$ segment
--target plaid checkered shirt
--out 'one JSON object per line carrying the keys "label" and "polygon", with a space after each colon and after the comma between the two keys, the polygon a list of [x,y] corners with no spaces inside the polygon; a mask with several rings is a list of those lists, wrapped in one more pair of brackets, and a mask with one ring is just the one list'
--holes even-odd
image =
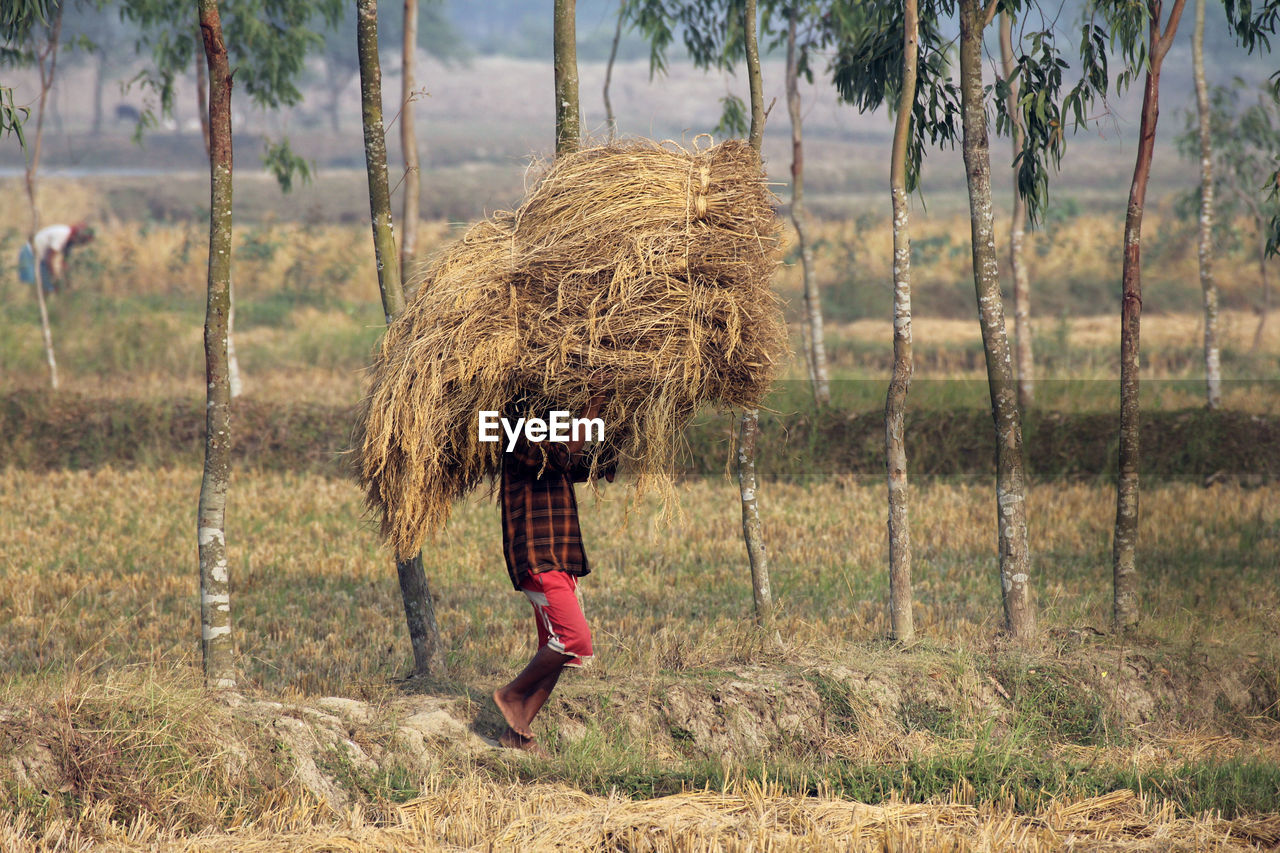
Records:
{"label": "plaid checkered shirt", "polygon": [[504,453],[499,495],[502,515],[504,553],[510,578],[516,590],[528,575],[553,570],[561,570],[577,576],[586,575],[590,570],[583,546],[573,483],[586,481],[589,473],[582,464],[586,455],[571,453],[564,443],[547,441],[532,445],[521,438],[514,450]]}

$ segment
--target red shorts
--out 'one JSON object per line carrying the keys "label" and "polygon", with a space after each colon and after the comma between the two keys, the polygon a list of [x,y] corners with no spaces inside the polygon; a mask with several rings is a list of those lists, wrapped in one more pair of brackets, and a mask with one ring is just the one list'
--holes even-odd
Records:
{"label": "red shorts", "polygon": [[565,666],[580,667],[593,653],[590,633],[577,592],[577,577],[564,571],[553,570],[528,575],[520,586],[532,604],[537,628],[538,648],[548,646],[554,651],[574,657]]}

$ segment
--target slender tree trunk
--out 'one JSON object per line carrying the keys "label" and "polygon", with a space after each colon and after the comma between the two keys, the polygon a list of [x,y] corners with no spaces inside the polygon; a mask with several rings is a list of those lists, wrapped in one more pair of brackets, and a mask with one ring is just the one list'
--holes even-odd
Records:
{"label": "slender tree trunk", "polygon": [[42,147],[44,121],[49,94],[55,79],[58,47],[64,4],[60,3],[56,7],[55,16],[45,44],[38,47],[38,66],[40,82],[40,93],[37,106],[36,130],[25,172],[25,185],[31,212],[31,226],[29,239],[35,267],[35,288],[41,321],[42,337],[46,358],[50,371],[51,388],[56,391],[59,387],[57,365],[44,290],[45,286],[42,263],[36,248],[35,238],[40,228],[40,214],[37,199],[37,179]]}
{"label": "slender tree trunk", "polygon": [[1199,131],[1201,178],[1201,199],[1199,219],[1198,250],[1200,281],[1203,293],[1205,318],[1204,335],[1204,353],[1206,377],[1206,402],[1209,409],[1216,410],[1221,406],[1221,379],[1218,337],[1218,294],[1212,270],[1213,255],[1212,236],[1214,209],[1214,189],[1212,165],[1212,146],[1210,130],[1210,106],[1204,66],[1203,45],[1205,14],[1205,0],[1196,0],[1195,21],[1192,44],[1193,70],[1196,91]]}
{"label": "slender tree trunk", "polygon": [[[1149,62],[1145,82],[1137,152],[1125,224],[1122,282],[1120,415],[1117,508],[1113,545],[1113,620],[1117,630],[1130,630],[1138,623],[1136,548],[1139,513],[1139,489],[1138,470],[1140,459],[1139,351],[1142,298],[1141,285],[1141,229],[1158,119],[1158,91],[1161,66],[1170,42],[1160,35],[1161,0],[1149,0],[1150,17]],[[1165,34],[1171,40],[1182,11],[1183,0],[1175,0]]]}
{"label": "slender tree trunk", "polygon": [[[207,69],[200,60],[199,53],[203,53],[203,45],[201,35],[198,30],[196,34],[197,57],[194,63],[196,72],[197,113],[201,127],[202,137],[207,160],[211,155],[210,140],[210,121],[208,109],[208,94]],[[227,350],[229,391],[231,399],[237,398],[243,394],[243,383],[234,342],[234,330],[235,308],[233,283],[228,277]]]}
{"label": "slender tree trunk", "polygon": [[[737,456],[737,463],[744,538],[751,571],[756,623],[770,633],[774,630],[773,602],[769,576],[767,555],[757,500],[758,483],[756,478],[755,461],[758,431],[758,410],[753,409],[744,411],[740,420]],[[761,75],[756,32],[756,0],[746,0],[744,12],[744,28],[751,109],[749,141],[758,155],[761,151],[764,116]]]}
{"label": "slender tree trunk", "polygon": [[377,0],[357,0],[357,36],[359,56],[364,138],[373,236],[378,277],[386,321],[388,325],[405,308],[394,236],[387,168],[386,144],[382,108],[381,77],[378,51]]}
{"label": "slender tree trunk", "polygon": [[[1261,281],[1261,301],[1259,309],[1259,317],[1250,349],[1255,352],[1260,348],[1263,338],[1264,328],[1269,314],[1271,298],[1267,264],[1266,239],[1259,239],[1259,269]],[[1262,233],[1262,222],[1259,220],[1259,232]]]}
{"label": "slender tree trunk", "polygon": [[816,388],[817,379],[813,364],[810,331],[810,319],[805,311],[801,324],[801,351],[806,371],[806,375],[810,383],[811,388]]}
{"label": "slender tree trunk", "polygon": [[[378,278],[385,318],[388,324],[401,313],[405,304],[393,231],[382,108],[381,80],[377,46],[377,0],[357,0],[357,35],[361,81],[362,113],[372,227]],[[420,554],[410,559],[397,562],[397,569],[417,673],[423,675],[439,671],[443,665],[444,650]]]}
{"label": "slender tree trunk", "polygon": [[231,73],[216,0],[199,0],[199,19],[210,82],[209,113],[210,135],[210,234],[207,289],[207,309],[204,335],[207,389],[205,456],[198,512],[198,545],[200,568],[202,647],[206,685],[215,688],[232,688],[235,684],[229,589],[229,569],[225,538],[225,509],[230,470],[230,392],[228,370],[228,324],[230,304],[232,217],[232,190]]}
{"label": "slender tree trunk", "polygon": [[824,341],[823,319],[810,242],[808,238],[808,222],[803,200],[803,171],[804,167],[801,105],[798,82],[798,61],[796,37],[798,11],[794,5],[789,8],[786,77],[786,96],[791,125],[793,159],[791,169],[793,181],[792,216],[800,249],[806,311],[808,358],[811,374],[811,382],[815,403],[820,406],[830,403],[830,393]]}
{"label": "slender tree trunk", "polygon": [[[1024,251],[1026,216],[1026,203],[1017,190],[1016,168],[1014,174],[1014,193],[1011,223],[1010,254],[1015,322],[1015,342],[1019,405],[1025,409],[1032,404],[1034,396],[1032,375],[1034,367],[1032,347],[1033,333],[1030,317],[1030,294],[1028,270],[1024,261]],[[1007,99],[1007,108],[1012,120],[1012,146],[1015,159],[1021,150],[1023,143],[1023,131],[1018,109],[1019,87],[1017,79],[1013,79],[1014,63],[1012,40],[1012,17],[1007,13],[1000,13],[999,34],[1003,71],[1006,80],[1010,80],[1010,90]]]}
{"label": "slender tree trunk", "polygon": [[757,34],[757,0],[744,0],[744,36],[750,98],[751,120],[749,132],[749,143],[759,155],[762,151],[762,139],[765,117],[763,99],[763,93]]}
{"label": "slender tree trunk", "polygon": [[893,272],[894,364],[885,406],[886,458],[888,493],[888,523],[890,566],[890,617],[892,637],[901,644],[914,640],[914,622],[912,608],[912,554],[909,519],[909,493],[904,437],[905,406],[913,371],[912,327],[911,320],[909,203],[906,185],[906,158],[916,87],[918,56],[918,16],[916,0],[904,0],[904,46],[902,80],[892,148],[890,181],[893,216]]}
{"label": "slender tree trunk", "polygon": [[415,123],[413,115],[414,75],[418,25],[418,0],[404,0],[404,27],[402,53],[402,90],[400,123],[401,143],[405,169],[402,224],[403,230],[400,260],[400,267],[403,277],[411,276],[416,249],[420,200],[420,175]]}
{"label": "slender tree trunk", "polygon": [[755,454],[759,429],[758,424],[758,413],[755,409],[744,412],[740,424],[737,457],[743,531],[751,572],[755,618],[757,626],[771,632],[774,625],[773,603],[768,566],[768,559],[763,536],[763,528],[757,501],[758,484],[755,465]]}
{"label": "slender tree trunk", "polygon": [[210,124],[208,110],[208,95],[207,70],[204,64],[199,61],[199,56],[203,51],[203,42],[198,30],[196,36],[197,58],[195,62],[196,80],[197,113],[201,127],[202,137],[207,158],[210,154]]}
{"label": "slender tree trunk", "polygon": [[610,53],[606,67],[606,72],[603,87],[603,98],[606,111],[606,120],[610,142],[617,137],[617,124],[610,98],[610,89],[612,76],[621,36],[626,6],[626,0],[620,0],[616,26]]}
{"label": "slender tree trunk", "polygon": [[56,87],[51,91],[50,110],[53,119],[55,132],[59,138],[65,137],[65,128],[61,111],[62,93],[60,87]]}
{"label": "slender tree trunk", "polygon": [[[59,389],[59,383],[57,363],[52,338],[51,329],[44,289],[45,285],[42,266],[37,258],[36,263],[36,282],[37,298],[42,330],[42,338],[47,362],[50,372],[51,389],[55,391]],[[32,230],[33,238],[36,232],[37,228]],[[38,224],[38,217],[32,217]]]}
{"label": "slender tree trunk", "polygon": [[556,156],[576,151],[580,148],[579,88],[578,70],[576,54],[576,0],[554,0],[553,46],[554,52],[554,80],[556,103]]}
{"label": "slender tree trunk", "polygon": [[235,339],[234,328],[235,312],[234,289],[233,283],[229,279],[228,289],[227,344],[229,393],[232,400],[241,396],[243,392],[243,382],[235,347]]}
{"label": "slender tree trunk", "polygon": [[96,58],[95,67],[92,120],[91,125],[91,134],[96,136],[101,132],[103,109],[103,91],[105,84],[105,76],[107,60],[107,55],[105,51],[99,50]]}
{"label": "slender tree trunk", "polygon": [[996,436],[997,495],[999,559],[1006,628],[1014,637],[1027,638],[1035,633],[1035,615],[1030,582],[1031,564],[1027,533],[1021,421],[999,281],[990,178],[990,152],[983,90],[982,35],[986,22],[982,3],[977,0],[960,0],[960,63],[963,129],[963,151],[970,204],[974,276]]}

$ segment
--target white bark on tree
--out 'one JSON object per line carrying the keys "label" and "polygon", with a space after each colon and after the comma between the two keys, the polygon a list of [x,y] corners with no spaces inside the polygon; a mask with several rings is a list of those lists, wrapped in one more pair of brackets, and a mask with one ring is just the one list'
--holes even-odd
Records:
{"label": "white bark on tree", "polygon": [[[1024,255],[1025,232],[1027,216],[1025,199],[1018,193],[1015,168],[1014,173],[1014,195],[1011,221],[1010,256],[1015,325],[1015,345],[1019,404],[1026,410],[1034,401],[1033,375],[1033,331],[1030,316],[1030,295],[1029,276]],[[1012,119],[1012,143],[1014,158],[1021,151],[1023,143],[1023,131],[1018,109],[1019,87],[1018,81],[1014,76],[1014,59],[1012,41],[1012,16],[1007,13],[1000,13],[999,34],[1003,72],[1010,86],[1007,102],[1008,111]]]}
{"label": "white bark on tree", "polygon": [[229,282],[228,289],[228,297],[229,307],[227,321],[227,344],[229,392],[231,400],[240,397],[243,392],[243,383],[234,342],[235,338],[234,331],[235,306],[233,285]]}
{"label": "white bark on tree", "polygon": [[417,250],[417,239],[420,199],[420,177],[418,145],[413,111],[415,58],[418,26],[418,0],[404,0],[404,27],[402,49],[402,83],[400,121],[401,144],[405,170],[402,224],[403,229],[400,262],[402,281],[410,276]]}
{"label": "white bark on tree", "polygon": [[[231,399],[237,398],[243,394],[243,382],[235,347],[234,324],[235,315],[234,284],[229,280],[228,285],[227,348],[229,390]],[[208,86],[206,65],[198,55],[195,59],[197,108],[206,158],[210,158],[210,124],[208,108]],[[203,53],[203,40],[198,28],[196,38],[196,45]]]}
{"label": "white bark on tree", "polygon": [[894,364],[885,407],[886,451],[890,569],[890,620],[893,639],[903,644],[914,640],[912,577],[912,554],[909,517],[909,492],[904,437],[905,406],[913,371],[912,312],[911,308],[909,202],[906,186],[906,158],[912,110],[915,101],[918,58],[918,16],[916,0],[904,0],[904,46],[902,79],[892,148],[890,177],[893,218],[893,278]]}
{"label": "white bark on tree", "polygon": [[1006,629],[1016,638],[1029,638],[1036,633],[1036,621],[1030,581],[1031,565],[1027,528],[1021,419],[999,281],[990,176],[990,154],[982,66],[982,33],[988,22],[987,11],[979,0],[961,0],[959,7],[963,150],[970,204],[973,268],[996,439],[996,480],[999,565]]}
{"label": "white bark on tree", "polygon": [[200,570],[202,653],[206,686],[221,689],[235,687],[230,601],[229,567],[225,535],[225,517],[230,468],[230,387],[228,367],[232,225],[232,167],[231,98],[232,78],[216,0],[199,0],[199,19],[210,84],[209,103],[210,146],[210,231],[206,318],[204,334],[207,390],[205,456],[198,510],[198,546]]}
{"label": "white bark on tree", "polygon": [[580,148],[579,91],[579,80],[576,53],[576,0],[554,0],[553,15],[553,57],[556,106],[556,156],[576,151]]}
{"label": "white bark on tree", "polygon": [[603,99],[606,111],[606,122],[608,129],[609,140],[613,141],[617,135],[617,123],[610,97],[611,82],[622,31],[626,6],[626,0],[620,0],[615,31],[607,64],[603,87]]}
{"label": "white bark on tree", "polygon": [[[738,474],[744,538],[750,565],[757,626],[773,633],[774,619],[773,601],[761,520],[757,500],[758,485],[755,464],[758,430],[758,410],[752,409],[744,412],[741,418],[737,452]],[[764,119],[763,95],[756,29],[756,0],[746,0],[744,12],[744,29],[751,109],[750,143],[758,155],[761,151]]]}
{"label": "white bark on tree", "polygon": [[63,7],[63,3],[58,3],[46,40],[35,49],[40,85],[40,92],[37,105],[36,130],[25,171],[25,185],[31,212],[31,223],[29,241],[33,256],[35,288],[41,322],[42,338],[46,359],[50,372],[50,383],[52,390],[59,390],[58,370],[47,306],[43,265],[37,251],[35,239],[40,227],[41,220],[37,194],[37,179],[42,147],[44,123],[49,95],[55,80]]}
{"label": "white bark on tree", "polygon": [[824,339],[824,325],[819,290],[817,285],[811,244],[808,235],[808,220],[803,197],[803,176],[804,166],[801,103],[798,84],[797,25],[798,10],[793,4],[788,11],[787,57],[785,75],[787,103],[791,126],[792,148],[792,197],[791,212],[800,251],[805,305],[806,353],[815,403],[820,406],[830,403],[830,389]]}
{"label": "white bark on tree", "polygon": [[1219,299],[1213,272],[1213,239],[1214,197],[1210,105],[1204,65],[1203,46],[1206,0],[1196,0],[1195,23],[1192,40],[1193,73],[1196,92],[1201,179],[1201,198],[1198,226],[1198,250],[1199,272],[1204,308],[1204,354],[1206,385],[1206,406],[1214,411],[1221,407],[1221,369],[1218,339]]}

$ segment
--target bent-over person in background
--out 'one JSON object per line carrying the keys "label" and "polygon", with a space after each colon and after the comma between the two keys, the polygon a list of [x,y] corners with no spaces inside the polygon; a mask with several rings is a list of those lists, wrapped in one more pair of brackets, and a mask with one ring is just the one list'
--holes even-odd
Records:
{"label": "bent-over person in background", "polygon": [[92,241],[94,237],[93,229],[83,223],[72,225],[55,224],[45,227],[36,233],[33,243],[24,244],[19,254],[19,277],[23,283],[36,284],[38,279],[46,294],[56,292],[62,282],[68,257],[72,248]]}

